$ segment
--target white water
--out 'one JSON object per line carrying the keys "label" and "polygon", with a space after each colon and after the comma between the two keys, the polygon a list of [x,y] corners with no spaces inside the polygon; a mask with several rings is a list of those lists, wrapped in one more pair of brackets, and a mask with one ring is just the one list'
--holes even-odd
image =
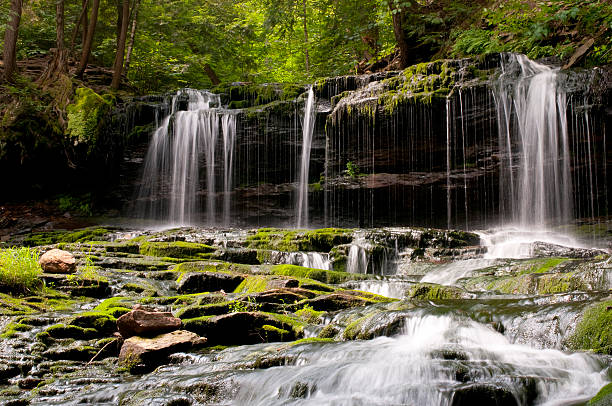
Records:
{"label": "white water", "polygon": [[[306,347],[293,365],[255,371],[236,377],[241,387],[233,404],[242,405],[435,405],[451,405],[454,391],[463,386],[456,376],[458,365],[468,366],[471,382],[493,385],[508,390],[521,405],[526,404],[525,377],[534,378],[537,391],[536,405],[560,405],[588,400],[607,382],[602,364],[589,354],[580,353],[568,355],[557,350],[542,350],[510,343],[507,338],[488,327],[470,320],[454,316],[422,316],[407,319],[403,335],[391,338],[383,337],[372,340],[333,344],[318,347],[316,351]],[[434,352],[446,349],[461,355],[462,361],[441,359]],[[291,391],[298,384],[308,389],[304,398],[292,398]]]}
{"label": "white water", "polygon": [[362,245],[365,242],[360,243],[353,243],[350,247],[347,261],[347,265],[346,272],[353,273],[366,274],[368,269],[368,256],[366,248]]}
{"label": "white water", "polygon": [[505,228],[478,233],[481,238],[481,242],[483,246],[487,247],[487,252],[484,257],[485,259],[508,258],[529,258],[533,256],[533,250],[532,245],[536,242],[543,242],[571,248],[585,248],[582,244],[573,237],[568,235],[549,231],[526,230],[519,228]]}
{"label": "white water", "polygon": [[296,253],[290,253],[288,263],[291,264],[305,267],[326,270],[331,270],[332,268],[331,263],[329,259],[329,255],[327,254],[312,252],[298,252]]}
{"label": "white water", "polygon": [[[224,211],[223,215],[224,223],[229,222],[230,196],[236,123],[234,114],[218,110],[221,104],[219,95],[190,89],[180,90],[173,98],[171,111],[156,130],[150,143],[145,162],[141,185],[138,195],[137,208],[141,217],[151,218],[169,225],[192,225],[201,223],[201,209],[200,195],[203,188],[200,179],[200,162],[203,155],[205,162],[206,199],[205,210],[206,221],[208,225],[219,224],[216,209],[216,187],[215,166],[217,162],[216,152],[219,135],[219,124],[220,118],[223,135]],[[183,97],[188,97],[187,111],[176,110]]]}
{"label": "white water", "polygon": [[316,116],[316,110],[314,90],[311,86],[308,92],[308,96],[304,111],[303,128],[302,153],[301,157],[300,174],[298,182],[298,196],[296,208],[297,228],[307,227],[309,223],[308,218],[308,179],[310,163],[311,148]]}
{"label": "white water", "polygon": [[[499,81],[499,93],[496,98],[498,112],[500,149],[511,157],[511,139],[518,141],[519,151],[519,162],[512,162],[512,157],[504,166],[510,173],[503,173],[500,182],[502,200],[509,190],[512,203],[510,217],[524,229],[543,229],[552,224],[567,224],[572,217],[572,184],[570,174],[570,157],[568,141],[566,95],[558,86],[558,78],[559,70],[532,61],[523,55],[509,55],[507,60],[502,63],[502,74]],[[519,167],[516,183],[512,172],[515,165]],[[517,70],[520,71],[518,81],[515,77]]]}
{"label": "white water", "polygon": [[456,261],[441,265],[437,267],[432,271],[427,273],[421,280],[421,282],[430,283],[435,283],[445,285],[453,285],[460,279],[466,277],[471,276],[473,271],[485,268],[494,264],[496,262],[488,257],[484,259],[472,259]]}

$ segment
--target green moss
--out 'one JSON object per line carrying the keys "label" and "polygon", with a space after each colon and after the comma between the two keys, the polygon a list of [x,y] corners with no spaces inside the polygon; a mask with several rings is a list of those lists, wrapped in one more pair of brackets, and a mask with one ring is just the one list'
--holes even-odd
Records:
{"label": "green moss", "polygon": [[[224,262],[216,262],[218,261],[211,262],[202,261],[198,262],[186,262],[178,264],[174,267],[173,271],[181,275],[190,272],[212,272],[235,273],[249,273],[251,268],[247,265]],[[180,280],[180,276],[179,278],[176,280]]]}
{"label": "green moss", "polygon": [[341,272],[324,270],[304,267],[293,265],[276,265],[271,267],[271,272],[277,275],[291,276],[293,277],[313,279],[313,280],[329,284],[337,284],[352,280],[363,280],[368,279],[368,275],[356,274]]}
{"label": "green moss", "polygon": [[77,326],[71,325],[60,324],[56,324],[46,329],[46,331],[50,337],[57,339],[69,338],[82,339],[88,339],[95,338],[99,336],[99,332],[92,328],[85,328]]}
{"label": "green moss", "polygon": [[351,230],[345,229],[330,228],[307,231],[278,229],[272,228],[263,228],[258,230],[256,234],[248,236],[246,241],[248,247],[252,248],[290,252],[303,251],[310,251],[329,252],[333,247],[337,245],[350,243],[353,239]]}
{"label": "green moss", "polygon": [[331,343],[336,342],[331,338],[325,338],[312,337],[308,338],[305,338],[297,340],[289,344],[291,347],[304,344],[315,344],[319,343],[323,344],[327,343]]}
{"label": "green moss", "polygon": [[242,283],[235,289],[234,293],[256,293],[265,291],[270,280],[274,279],[269,276],[249,276],[244,279]]}
{"label": "green moss", "polygon": [[531,260],[528,262],[532,265],[527,269],[520,271],[520,274],[535,273],[544,273],[549,272],[558,266],[568,261],[568,258],[550,258],[546,259],[541,259]]}
{"label": "green moss", "polygon": [[93,310],[95,312],[103,313],[112,315],[114,317],[118,317],[116,313],[122,313],[119,315],[129,312],[133,304],[133,298],[116,296],[111,298],[106,299],[96,306]]}
{"label": "green moss", "polygon": [[19,332],[22,332],[31,330],[33,326],[25,324],[19,323],[9,323],[5,328],[1,335],[0,333],[0,338],[10,338],[14,336]]}
{"label": "green moss", "polygon": [[357,339],[362,330],[364,323],[368,320],[368,316],[364,316],[355,320],[349,324],[348,324],[343,333],[343,338],[347,340],[353,340]]}
{"label": "green moss", "polygon": [[108,313],[102,312],[85,312],[74,317],[69,324],[85,328],[92,328],[103,334],[110,334],[116,330],[116,318]]}
{"label": "green moss", "polygon": [[301,336],[303,332],[305,324],[301,320],[294,316],[288,314],[286,315],[275,313],[260,312],[281,323],[283,328],[291,328],[295,334],[296,337]]}
{"label": "green moss", "polygon": [[303,321],[310,324],[317,324],[321,322],[321,317],[327,312],[323,311],[316,311],[310,306],[304,306],[304,308],[300,309],[295,312],[296,316],[297,316]]}
{"label": "green moss", "polygon": [[202,254],[208,254],[214,252],[215,248],[207,245],[180,241],[174,242],[145,242],[140,247],[140,253],[144,255],[160,257],[181,258],[202,258]]}
{"label": "green moss", "polygon": [[74,231],[60,231],[62,230],[48,232],[36,233],[31,234],[24,239],[23,245],[28,246],[32,246],[47,245],[61,243],[78,243],[90,241],[98,241],[109,237],[110,232],[109,229],[92,227]]}
{"label": "green moss", "polygon": [[110,95],[100,96],[92,90],[86,87],[76,88],[76,94],[74,99],[74,103],[67,106],[67,115],[68,119],[67,132],[76,142],[88,144],[90,153],[97,140],[103,116],[112,108],[114,99]]}
{"label": "green moss", "polygon": [[610,300],[590,307],[584,312],[580,321],[576,327],[576,332],[569,338],[569,344],[573,349],[580,350],[589,350],[600,353],[612,355],[612,300]]}
{"label": "green moss", "polygon": [[612,406],[612,383],[609,383],[600,390],[587,404],[587,406]]}
{"label": "green moss", "polygon": [[467,297],[467,293],[460,288],[435,284],[420,283],[410,287],[406,295],[413,299],[430,300],[442,300],[463,299]]}
{"label": "green moss", "polygon": [[284,337],[289,336],[290,332],[287,330],[283,329],[270,325],[263,325],[262,328],[264,330],[265,338],[266,336],[266,341],[276,341],[278,336],[281,342],[282,341]]}

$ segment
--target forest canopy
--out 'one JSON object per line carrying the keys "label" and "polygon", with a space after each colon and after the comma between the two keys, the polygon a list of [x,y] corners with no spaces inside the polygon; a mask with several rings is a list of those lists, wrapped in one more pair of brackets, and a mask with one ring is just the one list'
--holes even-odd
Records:
{"label": "forest canopy", "polygon": [[[142,94],[184,87],[208,88],[219,82],[279,82],[306,83],[322,77],[405,67],[410,64],[439,58],[469,56],[502,51],[517,51],[534,58],[554,56],[562,60],[570,57],[581,47],[588,48],[582,63],[589,66],[610,63],[612,58],[612,4],[608,1],[552,0],[548,1],[430,0],[172,0],[97,0],[99,11],[87,63],[112,70],[116,59],[122,22],[122,6],[129,7],[124,60],[126,65],[123,80],[133,92]],[[57,48],[57,0],[24,0],[16,50],[17,60],[32,60],[45,57]],[[83,21],[92,20],[92,0],[61,0],[63,4],[64,45],[69,51],[69,60],[79,61],[84,46]],[[0,2],[0,31],[5,32],[10,21],[12,1]]]}

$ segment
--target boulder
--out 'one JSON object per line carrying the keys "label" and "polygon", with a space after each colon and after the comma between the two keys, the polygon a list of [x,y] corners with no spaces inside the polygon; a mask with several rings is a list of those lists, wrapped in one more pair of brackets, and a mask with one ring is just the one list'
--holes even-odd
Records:
{"label": "boulder", "polygon": [[201,337],[192,332],[181,330],[177,330],[150,338],[146,338],[135,336],[125,340],[121,348],[119,356],[119,363],[128,368],[133,373],[139,373],[149,371],[156,367],[165,363],[169,355],[176,352],[186,351],[203,345],[207,342],[206,338]]}
{"label": "boulder", "polygon": [[317,311],[334,311],[341,310],[353,307],[364,306],[371,303],[366,299],[348,294],[344,293],[331,293],[333,294],[324,295],[308,300],[307,304]]}
{"label": "boulder", "polygon": [[228,292],[232,292],[241,284],[244,279],[243,276],[217,272],[194,272],[183,275],[183,276],[178,283],[178,292],[182,294],[187,293],[213,292],[222,290]]}
{"label": "boulder", "polygon": [[512,393],[508,389],[491,385],[483,384],[471,384],[458,389],[453,394],[451,406],[491,405],[502,406],[518,406],[518,402]]}
{"label": "boulder", "polygon": [[274,279],[270,280],[267,284],[267,288],[270,289],[293,288],[295,288],[299,287],[299,281],[296,279],[288,278],[290,279]]}
{"label": "boulder", "polygon": [[170,312],[154,312],[137,309],[123,315],[117,319],[117,327],[122,337],[127,338],[137,335],[157,335],[163,333],[167,333],[179,329],[182,324],[181,320],[175,317]]}
{"label": "boulder", "polygon": [[52,249],[45,253],[40,257],[39,262],[44,272],[58,274],[68,274],[76,272],[76,258],[69,252],[58,249]]}
{"label": "boulder", "polygon": [[292,341],[298,338],[298,334],[292,326],[288,324],[278,320],[267,314],[259,312],[237,312],[213,317],[205,317],[190,319],[184,321],[185,329],[192,331],[207,337],[209,344],[214,345],[238,345],[277,341]]}

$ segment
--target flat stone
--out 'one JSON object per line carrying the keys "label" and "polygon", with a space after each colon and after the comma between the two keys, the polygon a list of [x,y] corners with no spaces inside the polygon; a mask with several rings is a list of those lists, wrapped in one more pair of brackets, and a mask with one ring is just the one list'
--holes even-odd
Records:
{"label": "flat stone", "polygon": [[68,274],[76,272],[76,259],[70,252],[58,249],[52,249],[45,253],[40,257],[39,262],[44,272],[60,274]]}
{"label": "flat stone", "polygon": [[187,293],[213,292],[222,290],[226,292],[232,292],[241,284],[245,277],[239,275],[235,275],[217,272],[192,272],[184,275],[178,283],[178,292],[182,294]]}
{"label": "flat stone", "polygon": [[123,315],[117,319],[117,327],[122,337],[127,338],[137,335],[156,335],[173,331],[179,329],[182,324],[181,320],[175,317],[170,312],[153,312],[137,309],[129,312]]}
{"label": "flat stone", "polygon": [[145,372],[165,363],[169,355],[176,352],[186,351],[199,346],[205,345],[208,340],[192,332],[181,330],[163,334],[150,338],[146,338],[135,336],[125,340],[121,348],[119,356],[119,363],[124,365],[133,373]]}

